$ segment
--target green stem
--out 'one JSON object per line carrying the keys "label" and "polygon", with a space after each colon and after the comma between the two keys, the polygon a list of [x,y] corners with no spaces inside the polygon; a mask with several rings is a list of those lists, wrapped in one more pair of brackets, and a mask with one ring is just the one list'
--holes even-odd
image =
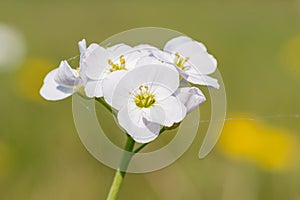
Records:
{"label": "green stem", "polygon": [[104,106],[108,111],[113,112],[113,110],[110,105],[107,104],[103,98],[95,98],[95,100],[96,100]]}
{"label": "green stem", "polygon": [[[107,200],[116,200],[122,184],[126,174],[126,170],[129,164],[131,159],[134,154],[139,152],[140,151],[150,143],[141,144],[137,149],[133,150],[135,142],[129,135],[127,135],[127,139],[125,147],[125,151],[122,158],[119,169],[117,169],[117,170],[114,177],[113,182],[110,188],[107,198]],[[115,111],[107,104],[103,98],[95,98],[98,102],[102,104],[107,110],[114,114],[115,114]],[[160,131],[159,135],[160,134],[167,130],[164,126]],[[132,151],[132,154],[127,153]]]}
{"label": "green stem", "polygon": [[140,151],[150,143],[145,143],[141,145],[132,152],[137,153]]}
{"label": "green stem", "polygon": [[114,177],[113,182],[110,188],[110,190],[107,197],[107,200],[116,200],[122,184],[126,174],[126,170],[132,157],[135,154],[130,154],[127,152],[132,152],[135,142],[130,136],[127,136],[127,139],[125,147],[125,151],[122,158],[119,169],[117,169],[117,170]]}

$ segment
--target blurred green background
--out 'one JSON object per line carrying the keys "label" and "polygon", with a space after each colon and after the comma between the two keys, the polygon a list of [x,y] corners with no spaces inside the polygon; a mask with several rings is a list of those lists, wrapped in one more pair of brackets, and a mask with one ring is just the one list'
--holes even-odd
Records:
{"label": "blurred green background", "polygon": [[228,118],[255,118],[255,120],[230,120],[226,121],[222,137],[211,155],[200,161],[197,156],[203,137],[202,131],[189,149],[176,163],[162,170],[145,174],[128,174],[120,194],[120,199],[175,199],[232,200],[296,200],[300,199],[299,130],[300,131],[299,115],[291,117],[286,115],[300,114],[299,100],[300,70],[300,0],[272,0],[260,1],[256,0],[164,1],[155,0],[147,1],[132,0],[96,1],[71,1],[1,0],[0,9],[0,82],[2,90],[0,94],[1,105],[0,128],[0,200],[30,200],[105,199],[113,177],[114,171],[93,158],[81,143],[74,126],[71,107],[71,98],[57,102],[46,102],[38,94],[43,78],[48,71],[58,66],[60,60],[73,57],[78,54],[77,41],[86,38],[88,42],[101,42],[113,34],[137,27],[153,26],[174,29],[206,44],[210,52],[217,57],[226,88],[228,104]]}

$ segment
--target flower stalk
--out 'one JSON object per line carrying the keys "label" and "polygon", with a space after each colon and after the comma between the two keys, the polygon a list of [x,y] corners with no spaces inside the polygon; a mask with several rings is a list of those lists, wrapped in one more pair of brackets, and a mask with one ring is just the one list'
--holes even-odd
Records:
{"label": "flower stalk", "polygon": [[119,169],[117,169],[111,186],[107,197],[107,200],[116,200],[121,187],[124,180],[126,174],[126,170],[129,164],[131,159],[134,154],[128,154],[128,152],[133,152],[133,150],[135,142],[130,136],[127,136],[127,139],[125,147],[125,151],[122,158]]}

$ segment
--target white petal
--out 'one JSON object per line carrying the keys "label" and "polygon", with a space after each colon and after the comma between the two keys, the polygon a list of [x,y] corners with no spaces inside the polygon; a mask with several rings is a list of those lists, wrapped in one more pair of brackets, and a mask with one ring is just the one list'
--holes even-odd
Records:
{"label": "white petal", "polygon": [[206,99],[203,93],[198,88],[194,87],[186,87],[184,88],[180,88],[176,91],[174,95],[184,104],[187,110],[187,114],[191,112],[202,103],[206,100]]}
{"label": "white petal", "polygon": [[103,80],[102,82],[102,80],[96,81],[90,80],[92,81],[88,81],[85,86],[85,90],[86,96],[90,98],[97,97],[101,97],[103,96],[102,85]]}
{"label": "white petal", "polygon": [[133,48],[128,45],[121,43],[108,48],[107,49],[110,55],[110,57],[112,60],[117,59],[122,55],[124,55],[128,52],[132,50]]}
{"label": "white petal", "polygon": [[119,84],[119,82],[121,79],[127,72],[126,70],[119,70],[110,74],[104,79],[103,80],[102,85],[103,95],[106,102],[110,105],[112,105],[112,98],[114,94],[115,87]]}
{"label": "white petal", "polygon": [[148,121],[157,123],[166,126],[170,127],[171,126],[175,123],[177,123],[183,120],[186,115],[186,109],[179,99],[173,96],[170,96],[164,100],[160,102],[159,102],[149,109],[149,115],[145,116],[145,117]]}
{"label": "white petal", "polygon": [[55,101],[56,100],[60,100],[66,98],[74,93],[73,87],[65,87],[58,84],[55,80],[55,78],[59,70],[60,69],[56,68],[48,73],[44,79],[44,83],[41,89],[40,90],[40,95],[47,100],[51,100]]}
{"label": "white petal", "polygon": [[159,84],[152,83],[147,85],[149,88],[150,93],[153,94],[154,94],[156,101],[161,101],[167,98],[175,92],[171,89],[164,85],[160,84]]}
{"label": "white petal", "polygon": [[215,57],[209,54],[209,56],[211,59],[214,65],[217,66],[217,61]]}
{"label": "white petal", "polygon": [[162,64],[162,62],[156,58],[152,56],[144,56],[137,60],[136,65],[135,67],[144,66],[144,65],[153,64]]}
{"label": "white petal", "polygon": [[151,123],[146,122],[143,124],[138,125],[134,123],[133,122],[129,116],[128,109],[129,108],[125,107],[118,112],[118,116],[117,116],[119,124],[123,127],[126,131],[136,142],[143,143],[147,143],[155,139],[159,134],[160,129],[160,125],[159,124]]}
{"label": "white petal", "polygon": [[59,85],[55,83],[45,82],[40,90],[40,94],[44,99],[49,100],[55,101],[56,100],[60,100],[68,97],[73,94],[73,89],[71,88],[67,88]]}
{"label": "white petal", "polygon": [[84,54],[82,58],[81,65],[82,71],[84,71],[89,78],[94,80],[98,80],[101,76],[105,69],[108,64],[108,54],[107,50],[97,44],[91,44],[87,49]]}
{"label": "white petal", "polygon": [[80,81],[78,77],[78,75],[77,71],[71,68],[67,61],[62,61],[59,66],[58,69],[58,70],[54,78],[54,79],[59,85],[68,87],[72,87],[78,85]]}
{"label": "white petal", "polygon": [[173,53],[174,49],[175,49],[179,46],[187,42],[192,41],[192,39],[188,37],[184,36],[178,36],[180,37],[176,37],[170,40],[166,43],[164,47],[164,51],[171,52]]}
{"label": "white petal", "polygon": [[138,126],[142,126],[142,128],[145,124],[144,121],[144,117],[147,112],[148,109],[144,108],[142,109],[137,106],[134,101],[129,101],[123,106],[126,107],[127,107],[128,115],[130,119],[132,122],[133,123]]}
{"label": "white petal", "polygon": [[158,50],[156,51],[152,51],[152,55],[161,61],[164,62],[172,64],[174,63],[175,56],[174,55],[167,52],[162,51]]}
{"label": "white petal", "polygon": [[78,42],[78,46],[79,48],[80,54],[84,53],[86,49],[86,41],[87,40],[83,39],[82,40]]}
{"label": "white petal", "polygon": [[214,88],[219,89],[219,87],[218,80],[214,78],[212,78],[209,76],[205,75],[193,74],[189,74],[187,78],[183,77],[188,81],[195,84],[209,86]]}
{"label": "white petal", "polygon": [[44,79],[44,83],[48,83],[48,82],[52,83],[57,84],[54,79],[55,75],[56,76],[58,69],[59,68],[56,68],[54,69],[48,73]]}
{"label": "white petal", "polygon": [[175,52],[179,53],[182,57],[188,57],[189,59],[188,63],[185,65],[192,65],[193,68],[200,74],[209,74],[213,73],[216,69],[216,67],[215,63],[212,59],[210,54],[209,54],[204,50],[202,44],[197,42],[193,41],[191,42],[187,42],[175,49]]}
{"label": "white petal", "polygon": [[179,85],[179,74],[177,70],[161,65],[152,64],[138,67],[130,71],[120,80],[113,93],[112,100],[112,106],[118,110],[123,106],[124,102],[127,102],[130,97],[131,97],[133,92],[138,90],[139,86],[152,85],[163,85],[164,87],[169,89],[169,92],[159,98],[165,98],[169,96],[174,93],[177,89]]}
{"label": "white petal", "polygon": [[180,68],[177,66],[172,64],[172,66],[170,63],[170,67],[171,66],[177,70],[182,78],[187,79],[187,78],[189,75],[189,74],[185,69],[185,71]]}
{"label": "white petal", "polygon": [[133,49],[137,51],[146,56],[152,55],[153,53],[151,52],[156,51],[160,51],[159,49],[155,47],[148,44],[142,44],[135,46]]}
{"label": "white petal", "polygon": [[[144,51],[142,49],[141,53],[142,55],[140,60],[138,61],[137,65],[139,66],[147,64],[147,59],[149,62],[148,64],[159,64],[169,65],[173,65],[174,60],[175,56],[172,54],[162,51],[161,50],[154,47],[152,49],[150,45],[149,49]],[[148,45],[140,45],[143,46],[141,47],[138,46],[138,48],[142,48],[144,46],[145,46],[146,49]]]}

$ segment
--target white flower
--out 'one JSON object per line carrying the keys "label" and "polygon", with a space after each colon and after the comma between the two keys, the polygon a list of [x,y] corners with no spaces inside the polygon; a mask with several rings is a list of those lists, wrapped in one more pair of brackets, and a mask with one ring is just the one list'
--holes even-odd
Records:
{"label": "white flower", "polygon": [[84,52],[81,57],[81,74],[83,74],[87,77],[88,81],[85,85],[85,92],[88,97],[103,97],[102,86],[102,82],[104,78],[117,71],[124,71],[133,69],[136,65],[137,61],[141,54],[137,51],[136,51],[131,47],[127,45],[123,44],[118,44],[113,46],[106,49],[97,44],[91,44]]}
{"label": "white flower", "polygon": [[182,88],[178,88],[174,95],[175,96],[185,105],[187,112],[187,114],[191,112],[206,100],[206,99],[204,95],[201,91],[201,90],[195,87],[186,87]]}
{"label": "white flower", "polygon": [[155,139],[159,133],[161,125],[169,127],[176,123],[182,121],[186,114],[186,108],[176,96],[173,96],[174,92],[178,89],[179,83],[179,75],[177,70],[160,64],[151,64],[138,67],[124,74],[120,73],[115,73],[103,80],[104,96],[105,100],[114,108],[119,111],[117,117],[119,123],[135,141],[142,143],[146,143]]}
{"label": "white flower", "polygon": [[[78,67],[76,70],[71,68],[67,61],[63,60],[60,64],[59,67],[53,70],[47,74],[44,80],[44,83],[40,91],[41,96],[48,100],[60,100],[66,98],[76,92],[78,92],[85,96],[84,91],[84,86],[87,81],[87,78],[83,72],[82,74],[82,68]],[[86,51],[86,40],[84,39],[77,43],[79,48],[80,54],[80,61],[85,60],[82,57]],[[78,65],[81,66],[81,63]]]}
{"label": "white flower", "polygon": [[83,87],[82,85],[82,81],[79,75],[78,71],[75,70],[71,68],[67,61],[62,61],[59,66],[59,67],[53,70],[47,74],[44,80],[44,83],[40,91],[41,96],[47,100],[60,100],[68,97],[74,93],[75,92],[82,92]]}
{"label": "white flower", "polygon": [[197,84],[211,86],[217,88],[219,87],[217,80],[208,76],[207,76],[215,71],[217,66],[217,62],[215,58],[211,55],[207,53],[206,47],[201,43],[192,40],[191,38],[183,36],[179,36],[181,37],[174,38],[167,42],[163,50],[172,54],[173,62],[177,67],[184,78],[188,81],[192,83]]}
{"label": "white flower", "polygon": [[179,36],[168,41],[162,51],[158,49],[154,50],[155,49],[151,50],[151,55],[164,62],[171,65],[175,66],[180,73],[183,78],[192,83],[202,85],[210,86],[215,88],[219,88],[219,85],[216,79],[212,78],[208,75],[214,72],[217,66],[217,62],[215,58],[211,55],[207,53],[207,49],[203,44],[193,40],[191,38],[183,36]]}

